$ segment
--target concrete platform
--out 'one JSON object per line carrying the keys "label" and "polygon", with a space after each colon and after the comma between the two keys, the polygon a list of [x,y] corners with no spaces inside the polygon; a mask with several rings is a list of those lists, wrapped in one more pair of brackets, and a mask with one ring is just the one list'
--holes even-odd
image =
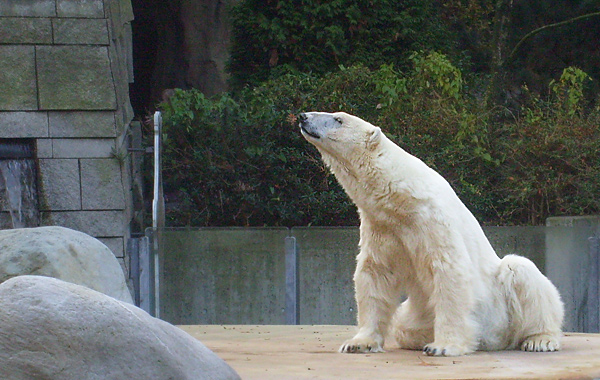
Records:
{"label": "concrete platform", "polygon": [[562,341],[563,350],[550,353],[531,353],[518,351],[480,352],[471,355],[451,358],[427,356],[418,351],[401,350],[392,344],[387,344],[385,353],[371,354],[341,354],[336,351],[343,341],[353,335],[355,326],[280,326],[264,325],[260,326],[240,325],[197,325],[180,327],[206,345],[235,369],[244,380],[255,379],[265,380],[270,379],[284,380],[291,379],[409,379],[413,380],[426,379],[600,379],[600,334],[566,334]]}

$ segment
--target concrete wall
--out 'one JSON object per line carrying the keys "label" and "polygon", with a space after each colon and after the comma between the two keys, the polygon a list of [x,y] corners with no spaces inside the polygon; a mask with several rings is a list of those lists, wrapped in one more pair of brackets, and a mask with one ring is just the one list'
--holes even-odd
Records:
{"label": "concrete wall", "polygon": [[[176,324],[285,324],[285,236],[295,236],[298,259],[298,324],[354,324],[356,312],[352,277],[354,270],[359,238],[358,228],[324,228],[312,227],[287,229],[235,229],[165,230],[163,234],[163,258],[161,266],[161,318]],[[583,312],[580,304],[586,290],[579,282],[588,281],[578,272],[589,265],[589,260],[582,261],[582,257],[588,257],[587,238],[599,232],[597,221],[595,227],[574,225],[556,234],[555,227],[485,227],[485,232],[499,256],[516,253],[530,258],[540,268],[545,268],[552,281],[558,286],[566,301],[567,319],[566,329],[570,331],[583,331],[583,326],[576,321]],[[572,234],[570,239],[564,239],[565,234]]]}
{"label": "concrete wall", "polygon": [[231,229],[209,228],[197,230],[168,230],[163,233],[164,255],[161,261],[160,296],[161,318],[175,324],[283,324],[285,309],[285,282],[284,241],[289,231],[285,228]]}
{"label": "concrete wall", "polygon": [[355,269],[355,258],[359,251],[358,247],[359,235],[358,228],[353,227],[327,228],[311,227],[313,228],[292,228],[292,235],[296,237],[299,262],[299,324],[356,324],[356,304],[354,296],[353,274]]}
{"label": "concrete wall", "polygon": [[[566,314],[564,326],[567,331],[600,332],[598,316],[598,285],[599,279],[597,270],[600,258],[599,253],[592,250],[590,238],[600,238],[600,216],[590,216],[590,217],[556,218],[548,218],[547,222],[546,247],[546,272],[548,276],[560,291],[565,307]],[[596,274],[592,271],[596,267]]]}
{"label": "concrete wall", "polygon": [[[39,197],[41,224],[66,226],[100,238],[125,263],[125,241],[129,235],[129,225],[132,215],[131,177],[127,155],[129,140],[129,123],[133,116],[129,101],[128,86],[133,80],[131,60],[131,38],[130,23],[133,18],[130,0],[11,0],[0,2],[0,128],[0,139],[14,139],[29,138],[34,140],[39,172]],[[0,220],[0,228],[11,228],[5,213]]]}

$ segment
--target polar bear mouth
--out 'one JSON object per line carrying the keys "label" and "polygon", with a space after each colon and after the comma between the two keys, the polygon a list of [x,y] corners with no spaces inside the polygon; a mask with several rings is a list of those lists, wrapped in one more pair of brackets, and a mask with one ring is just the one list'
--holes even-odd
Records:
{"label": "polar bear mouth", "polygon": [[300,127],[302,132],[307,135],[311,137],[316,139],[320,139],[320,136],[314,133],[307,130],[304,126],[305,125],[301,125]]}

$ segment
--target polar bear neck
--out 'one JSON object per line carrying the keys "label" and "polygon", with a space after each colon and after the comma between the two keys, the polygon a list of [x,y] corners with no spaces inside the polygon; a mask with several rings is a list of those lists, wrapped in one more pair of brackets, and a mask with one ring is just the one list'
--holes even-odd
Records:
{"label": "polar bear neck", "polygon": [[[382,206],[377,204],[377,199],[390,196],[396,201],[396,206],[405,205],[408,213],[415,192],[409,188],[414,179],[421,175],[414,169],[418,167],[422,171],[434,172],[418,159],[405,151],[383,135],[380,143],[374,149],[356,150],[350,155],[340,155],[321,150],[322,158],[349,196],[359,209],[365,210]],[[411,177],[411,181],[406,180]]]}

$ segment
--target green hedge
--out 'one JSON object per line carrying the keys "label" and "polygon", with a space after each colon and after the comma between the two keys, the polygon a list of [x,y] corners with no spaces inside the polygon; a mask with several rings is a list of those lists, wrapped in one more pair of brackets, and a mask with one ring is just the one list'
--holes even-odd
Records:
{"label": "green hedge", "polygon": [[439,53],[422,52],[411,55],[412,70],[403,75],[390,65],[374,70],[363,66],[343,67],[326,75],[286,74],[255,87],[209,99],[196,90],[177,90],[167,103],[161,104],[165,122],[164,171],[168,224],[174,226],[255,226],[356,225],[358,221],[355,209],[334,178],[322,164],[317,151],[300,136],[295,116],[302,111],[346,111],[380,126],[388,136],[406,150],[422,159],[445,177],[480,221],[487,224],[541,224],[549,215],[583,215],[600,211],[597,192],[600,187],[599,109],[583,111],[581,94],[588,78],[581,72],[571,67],[552,83],[550,94],[545,99],[529,94],[529,100],[517,114],[500,107],[488,107],[467,92],[469,88],[460,71]]}

